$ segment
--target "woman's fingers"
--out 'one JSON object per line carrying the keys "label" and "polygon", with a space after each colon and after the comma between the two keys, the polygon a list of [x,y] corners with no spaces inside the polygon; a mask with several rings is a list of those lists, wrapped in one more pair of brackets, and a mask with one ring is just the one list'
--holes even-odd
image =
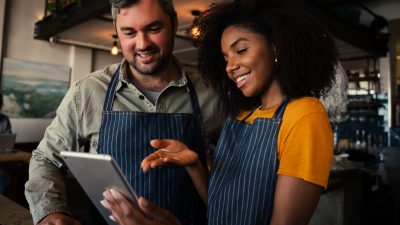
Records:
{"label": "woman's fingers", "polygon": [[181,223],[174,217],[172,213],[167,210],[160,208],[146,200],[145,198],[141,197],[140,197],[138,201],[138,204],[140,208],[147,216],[151,217],[154,221],[158,221],[162,224],[171,225],[180,225]]}
{"label": "woman's fingers", "polygon": [[173,140],[167,139],[154,139],[150,141],[150,145],[155,148],[157,149],[164,148],[165,148],[173,143]]}
{"label": "woman's fingers", "polygon": [[162,166],[166,166],[167,164],[165,160],[164,161],[165,154],[162,154],[162,152],[160,150],[156,152],[151,154],[142,161],[141,166],[143,171],[146,172],[152,168],[160,167]]}
{"label": "woman's fingers", "polygon": [[112,189],[104,192],[103,195],[105,199],[101,201],[101,204],[111,212],[110,218],[119,224],[130,225],[142,224],[146,224],[148,220],[144,215],[139,209],[135,209],[127,199],[121,194],[117,191]]}

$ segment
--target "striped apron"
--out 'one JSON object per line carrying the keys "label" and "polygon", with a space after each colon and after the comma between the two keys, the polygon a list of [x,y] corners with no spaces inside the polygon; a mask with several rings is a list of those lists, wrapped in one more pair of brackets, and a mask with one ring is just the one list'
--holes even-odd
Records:
{"label": "striped apron", "polygon": [[113,76],[108,88],[104,104],[98,151],[99,153],[112,155],[120,167],[129,182],[138,196],[143,196],[158,206],[169,210],[184,224],[206,224],[206,206],[202,201],[195,188],[190,177],[184,167],[164,167],[152,169],[145,174],[141,169],[141,161],[156,150],[150,146],[150,140],[155,139],[175,139],[184,143],[191,149],[197,152],[202,162],[205,163],[205,148],[203,136],[201,113],[196,93],[190,80],[188,78],[187,87],[188,94],[193,110],[193,114],[185,113],[152,113],[132,111],[112,111],[112,107],[115,96],[115,91],[119,78],[119,67]]}
{"label": "striped apron", "polygon": [[271,118],[257,118],[252,125],[244,122],[251,114],[247,115],[241,122],[229,117],[225,124],[212,161],[212,168],[209,185],[208,216],[209,225],[256,225],[269,224],[273,207],[273,203],[278,164],[277,157],[277,136],[285,109],[287,102],[286,97]]}

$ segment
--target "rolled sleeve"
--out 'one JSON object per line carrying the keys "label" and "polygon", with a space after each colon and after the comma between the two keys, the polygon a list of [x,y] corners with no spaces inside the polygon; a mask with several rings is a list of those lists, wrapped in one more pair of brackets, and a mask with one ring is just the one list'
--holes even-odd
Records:
{"label": "rolled sleeve", "polygon": [[67,168],[59,155],[60,151],[65,150],[70,151],[79,149],[78,136],[79,131],[78,120],[76,87],[72,86],[68,92],[57,110],[57,114],[54,120],[46,130],[45,134],[37,149],[32,152],[32,156],[29,167],[29,179],[25,185],[25,195],[28,202],[34,223],[37,223],[46,216],[52,213],[59,212],[70,214],[67,204],[66,189],[66,180]]}

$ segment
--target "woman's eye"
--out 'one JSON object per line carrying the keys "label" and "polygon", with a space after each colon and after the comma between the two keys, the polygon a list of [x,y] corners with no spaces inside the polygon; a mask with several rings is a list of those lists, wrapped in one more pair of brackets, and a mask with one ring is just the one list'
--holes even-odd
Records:
{"label": "woman's eye", "polygon": [[247,51],[247,48],[243,49],[241,49],[237,51],[237,54],[241,55]]}

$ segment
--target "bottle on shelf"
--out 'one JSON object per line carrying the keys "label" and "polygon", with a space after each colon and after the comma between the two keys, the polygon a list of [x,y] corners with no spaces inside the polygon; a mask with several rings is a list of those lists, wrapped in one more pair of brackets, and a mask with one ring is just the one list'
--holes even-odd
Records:
{"label": "bottle on shelf", "polygon": [[367,146],[366,133],[364,129],[361,132],[360,146],[360,150],[364,152],[367,152]]}
{"label": "bottle on shelf", "polygon": [[360,150],[361,148],[361,144],[360,133],[358,129],[357,128],[356,133],[354,147],[355,150]]}

